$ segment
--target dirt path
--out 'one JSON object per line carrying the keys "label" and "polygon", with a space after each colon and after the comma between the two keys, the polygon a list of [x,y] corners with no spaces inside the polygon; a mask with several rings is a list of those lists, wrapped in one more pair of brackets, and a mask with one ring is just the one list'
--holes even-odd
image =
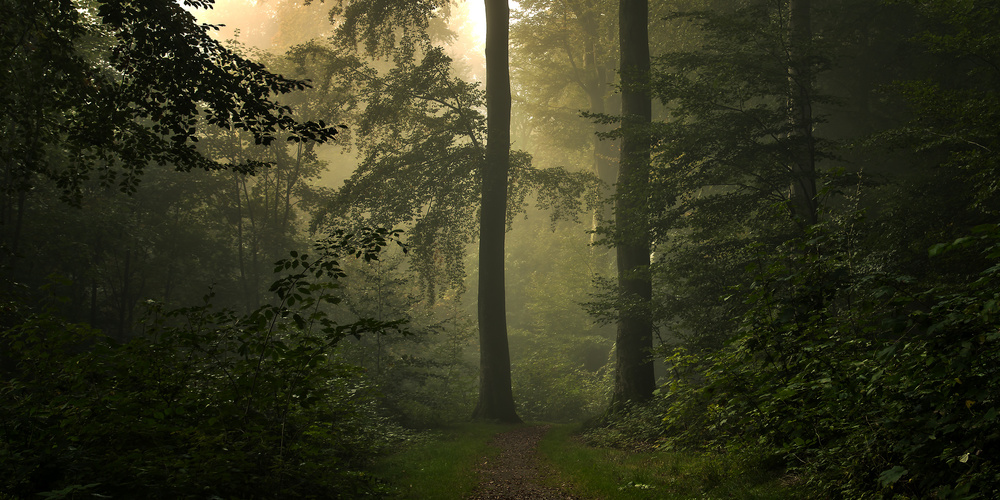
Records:
{"label": "dirt path", "polygon": [[534,426],[520,428],[496,435],[490,445],[500,448],[500,454],[491,458],[482,457],[477,471],[480,481],[469,500],[579,500],[579,497],[562,492],[558,489],[541,485],[542,479],[552,473],[539,465],[537,454],[537,444],[548,430],[549,426]]}

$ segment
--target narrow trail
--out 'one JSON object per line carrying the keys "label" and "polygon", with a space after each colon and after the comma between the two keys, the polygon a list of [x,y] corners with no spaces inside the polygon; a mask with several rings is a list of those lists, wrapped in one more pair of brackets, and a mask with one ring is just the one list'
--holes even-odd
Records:
{"label": "narrow trail", "polygon": [[498,456],[488,458],[483,456],[477,469],[479,483],[469,500],[580,500],[580,497],[541,484],[543,479],[552,473],[538,463],[537,447],[540,440],[549,431],[549,426],[530,426],[516,429],[496,435],[490,445],[500,449]]}

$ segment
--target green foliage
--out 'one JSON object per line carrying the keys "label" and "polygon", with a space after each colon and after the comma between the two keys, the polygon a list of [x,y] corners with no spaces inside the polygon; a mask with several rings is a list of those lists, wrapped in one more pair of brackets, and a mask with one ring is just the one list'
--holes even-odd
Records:
{"label": "green foliage", "polygon": [[512,110],[514,142],[531,151],[539,165],[559,165],[591,168],[606,181],[614,182],[614,165],[609,172],[602,172],[598,162],[612,163],[615,158],[597,156],[614,154],[613,144],[605,142],[603,151],[593,132],[604,129],[580,114],[581,110],[596,113],[613,113],[616,105],[613,85],[616,78],[614,68],[617,55],[617,16],[605,14],[615,8],[613,4],[599,0],[591,0],[567,4],[533,0],[519,3],[520,7],[511,12],[510,40],[512,57],[512,83],[518,103]]}
{"label": "green foliage", "polygon": [[[199,24],[178,2],[101,0],[81,2],[58,0],[40,2],[17,0],[3,3],[3,64],[11,70],[0,80],[4,102],[3,136],[29,139],[23,146],[4,141],[6,189],[24,190],[40,176],[55,180],[66,198],[77,202],[87,179],[97,178],[103,186],[118,186],[123,192],[134,192],[144,170],[151,164],[170,165],[182,170],[197,168],[252,172],[262,165],[254,161],[225,164],[206,159],[193,147],[204,130],[216,127],[246,130],[259,145],[273,142],[278,131],[288,131],[290,141],[328,141],[338,130],[321,122],[299,122],[291,117],[291,108],[274,101],[272,96],[307,87],[306,82],[287,79],[266,71],[263,66],[225,48],[208,34],[212,27]],[[185,2],[189,7],[209,8],[212,0]]]}
{"label": "green foliage", "polygon": [[48,313],[22,310],[20,319],[2,333],[11,364],[2,386],[0,480],[3,490],[24,496],[40,494],[59,499],[79,493],[148,498],[277,498],[355,498],[373,493],[377,485],[365,471],[373,454],[393,442],[394,427],[377,413],[371,390],[355,368],[335,359],[335,347],[345,337],[400,330],[398,321],[361,320],[345,324],[333,322],[328,309],[339,302],[337,289],[344,274],[337,261],[349,256],[371,261],[385,245],[398,241],[396,232],[376,230],[357,233],[338,233],[315,245],[316,256],[294,253],[276,264],[283,276],[271,286],[277,301],[245,315],[214,307],[208,295],[203,305],[168,311],[153,303],[143,321],[144,334],[125,344],[116,344],[85,325],[68,323]]}
{"label": "green foliage", "polygon": [[800,485],[789,484],[780,477],[780,472],[748,450],[735,450],[724,453],[667,452],[628,446],[629,438],[622,440],[617,431],[627,431],[628,423],[636,423],[646,428],[655,420],[655,408],[634,407],[622,415],[621,425],[584,430],[582,443],[576,426],[555,426],[540,443],[539,450],[547,465],[552,466],[557,472],[552,480],[561,486],[572,485],[572,491],[586,498],[649,499],[689,499],[693,498],[774,499],[802,498],[805,494]]}
{"label": "green foliage", "polygon": [[[143,191],[129,195],[94,180],[83,182],[74,207],[57,202],[62,188],[50,180],[34,177],[31,191],[12,191],[0,202],[4,226],[12,229],[1,233],[0,265],[10,270],[4,278],[36,290],[48,275],[60,275],[67,281],[54,292],[69,299],[58,309],[70,321],[85,321],[122,341],[134,333],[141,301],[153,298],[169,308],[196,302],[210,285],[216,291],[215,304],[249,313],[264,303],[272,276],[271,264],[293,248],[306,248],[306,213],[319,202],[322,190],[316,184],[328,165],[319,156],[316,141],[286,141],[293,133],[277,130],[271,145],[254,144],[253,133],[235,127],[224,129],[207,126],[203,116],[199,121],[198,152],[207,159],[232,166],[250,161],[270,165],[250,176],[228,171],[177,172],[170,169],[149,169],[142,175]],[[284,95],[281,102],[295,106],[300,117],[339,122],[351,101],[342,94],[346,83],[330,74],[348,63],[321,51],[322,46],[305,48],[289,57],[267,55],[232,43],[227,47],[237,56],[266,62],[272,70],[323,81],[317,87]],[[46,158],[57,168],[57,157]]]}
{"label": "green foliage", "polygon": [[[11,71],[0,80],[4,93],[0,146],[4,159],[0,191],[0,263],[6,288],[23,286],[37,291],[52,274],[61,277],[53,292],[65,298],[57,312],[70,321],[84,321],[123,342],[135,332],[141,302],[152,298],[169,308],[196,302],[209,285],[216,291],[215,304],[251,312],[264,303],[271,277],[270,264],[292,248],[305,248],[303,213],[318,202],[317,178],[326,167],[316,154],[317,145],[340,129],[318,124],[343,119],[340,107],[351,107],[339,92],[346,82],[328,78],[312,89],[302,81],[278,77],[277,72],[309,78],[325,75],[329,62],[318,57],[293,60],[249,51],[237,44],[222,46],[179,3],[106,1],[26,2],[3,2],[3,52]],[[214,171],[175,172],[204,167]],[[204,6],[212,2],[192,2],[189,7]],[[141,179],[143,192],[133,192]],[[293,105],[298,121],[290,119]]]}
{"label": "green foliage", "polygon": [[[357,2],[339,0],[332,14],[345,16],[337,28],[344,38],[327,56],[340,61],[352,61],[339,67],[340,79],[353,79],[360,111],[354,137],[360,162],[357,169],[314,216],[314,225],[340,225],[342,220],[366,220],[369,225],[406,226],[412,251],[411,261],[427,297],[442,298],[448,289],[463,290],[466,273],[463,256],[477,236],[486,133],[485,94],[479,83],[460,79],[453,61],[437,43],[432,24],[449,13],[445,1],[400,2],[396,0]],[[586,203],[591,203],[597,183],[595,176],[563,168],[534,169],[531,156],[522,150],[511,153],[508,185],[507,224],[512,224],[515,214],[522,213],[533,190],[538,205],[551,210],[552,218],[575,218]],[[296,47],[296,55],[316,53],[315,47]]]}
{"label": "green foliage", "polygon": [[[335,7],[330,13],[331,19],[337,19],[336,34],[341,43],[359,50],[362,49],[376,58],[401,57],[405,58],[413,54],[417,47],[427,40],[435,22],[448,12],[450,5],[450,0],[378,0],[372,1],[336,0]],[[305,0],[307,6],[313,0]]]}
{"label": "green foliage", "polygon": [[[747,448],[775,458],[824,498],[992,498],[1000,486],[996,458],[996,372],[997,228],[989,223],[964,234],[967,226],[992,221],[996,202],[993,118],[996,98],[995,8],[979,2],[915,2],[915,10],[900,9],[904,19],[917,14],[927,31],[916,38],[942,66],[892,88],[910,103],[914,118],[906,125],[868,141],[910,148],[924,155],[920,161],[899,155],[913,167],[869,191],[870,177],[828,175],[823,193],[829,199],[821,223],[796,236],[769,217],[766,200],[780,201],[784,194],[770,188],[784,186],[782,143],[787,139],[780,95],[783,64],[760,57],[759,47],[774,47],[784,31],[755,29],[762,16],[699,14],[707,45],[700,53],[667,55],[661,60],[686,71],[664,74],[655,88],[671,102],[677,121],[663,125],[665,162],[659,172],[666,209],[658,214],[662,237],[675,239],[662,262],[661,302],[682,349],[663,348],[670,376],[659,392],[665,446],[719,449]],[[829,43],[842,58],[851,42],[841,27],[817,40],[814,53]],[[750,51],[732,62],[738,72],[719,62],[742,50]],[[859,72],[853,85],[870,85],[873,79]],[[892,171],[851,153],[884,174]],[[844,85],[820,76],[818,85]],[[857,87],[840,94],[858,98]],[[751,48],[726,49],[734,41]],[[924,164],[941,165],[938,170],[921,170]],[[827,68],[817,57],[815,70]]]}
{"label": "green foliage", "polygon": [[947,156],[945,166],[963,171],[976,185],[974,203],[985,210],[995,214],[997,189],[994,180],[998,171],[997,150],[1000,145],[992,131],[1000,113],[1000,94],[996,89],[1000,80],[998,35],[1000,23],[1000,9],[988,2],[945,0],[914,2],[918,12],[926,18],[928,29],[916,37],[934,57],[948,61],[950,71],[937,73],[925,79],[904,81],[897,84],[897,89],[914,110],[914,119],[901,131],[923,152],[936,152]]}
{"label": "green foliage", "polygon": [[[696,349],[719,347],[731,334],[742,311],[741,301],[720,302],[733,286],[749,283],[752,278],[744,269],[755,260],[755,246],[770,246],[801,233],[789,191],[804,171],[796,160],[803,148],[808,148],[817,168],[816,182],[822,184],[822,196],[810,203],[820,203],[849,176],[832,175],[835,143],[823,139],[821,131],[803,138],[789,120],[790,91],[788,69],[791,65],[787,13],[780,2],[735,3],[732,8],[676,13],[669,18],[672,23],[697,33],[698,46],[682,45],[654,58],[649,92],[663,106],[664,120],[653,123],[650,132],[653,143],[649,185],[633,193],[632,203],[647,207],[648,230],[656,253],[649,270],[654,286],[653,304],[617,304],[617,308],[644,307],[668,343],[682,342]],[[829,64],[816,46],[804,49],[811,63],[811,80],[821,78]],[[807,82],[810,102],[815,108],[810,120],[820,124],[819,107],[830,100],[814,81]],[[612,310],[619,294],[612,290],[594,310]]]}
{"label": "green foliage", "polygon": [[606,349],[607,340],[599,338],[580,338],[549,336],[539,332],[534,333],[542,339],[534,339],[528,332],[511,331],[511,343],[518,343],[517,350],[529,354],[518,356],[512,366],[512,382],[520,416],[525,419],[552,422],[566,422],[599,414],[607,402],[612,373],[609,366],[602,366],[596,370],[590,370],[583,361],[592,350]]}
{"label": "green foliage", "polygon": [[[994,431],[997,412],[991,408],[1000,388],[996,382],[997,352],[996,282],[998,266],[991,266],[962,288],[938,287],[921,290],[906,277],[877,272],[833,233],[817,227],[811,238],[788,246],[779,259],[765,259],[746,295],[750,308],[742,320],[740,335],[722,350],[709,356],[700,366],[707,383],[694,386],[678,375],[662,392],[670,406],[664,413],[665,427],[675,443],[702,443],[711,438],[718,445],[762,445],[830,496],[852,498],[910,498],[932,493],[943,498],[988,498],[996,495],[1000,484],[994,448],[1000,435]],[[964,246],[983,252],[993,262],[1000,256],[995,225],[978,229],[975,235],[933,248],[933,253],[957,251]],[[671,359],[679,369],[690,365],[691,359],[676,355]]]}
{"label": "green foliage", "polygon": [[606,404],[613,375],[611,356],[613,348],[613,332],[594,324],[583,312],[580,303],[588,298],[593,273],[608,263],[606,254],[588,247],[589,236],[580,224],[567,221],[548,223],[541,212],[533,211],[508,234],[507,247],[511,255],[507,263],[508,308],[513,390],[519,413],[526,420],[554,422],[578,421],[600,413]]}
{"label": "green foliage", "polygon": [[471,357],[476,332],[474,321],[469,319],[454,295],[430,302],[421,300],[422,294],[411,269],[406,269],[407,261],[399,254],[388,253],[377,260],[348,267],[349,278],[344,289],[343,304],[351,314],[351,319],[365,317],[397,317],[407,319],[408,336],[373,334],[343,343],[340,351],[343,358],[365,370],[367,378],[378,388],[380,404],[401,424],[413,428],[437,427],[467,419],[474,403],[477,371]]}
{"label": "green foliage", "polygon": [[[413,251],[413,262],[431,297],[441,294],[438,284],[458,287],[465,275],[461,257],[477,230],[479,187],[478,170],[482,161],[485,119],[479,110],[484,105],[483,94],[477,85],[462,81],[453,75],[451,61],[440,48],[422,46],[426,52],[416,59],[404,59],[383,75],[372,68],[364,68],[365,84],[360,96],[366,107],[358,126],[357,144],[361,161],[354,173],[315,216],[318,222],[337,224],[338,219],[371,221],[376,225],[409,225],[408,232]],[[527,156],[521,155],[519,165],[526,166]]]}
{"label": "green foliage", "polygon": [[466,423],[458,425],[447,426],[435,432],[422,435],[405,447],[400,448],[378,460],[374,472],[387,483],[390,498],[421,500],[446,500],[467,498],[473,491],[478,481],[476,469],[482,459],[497,453],[489,445],[491,439],[498,433],[510,430],[511,426],[507,425],[476,423]]}
{"label": "green foliage", "polygon": [[626,403],[612,413],[607,413],[588,422],[581,433],[582,439],[590,445],[605,448],[614,448],[629,451],[650,451],[656,448],[663,440],[663,429],[659,418],[665,407],[659,399],[654,399],[650,402],[642,404]]}

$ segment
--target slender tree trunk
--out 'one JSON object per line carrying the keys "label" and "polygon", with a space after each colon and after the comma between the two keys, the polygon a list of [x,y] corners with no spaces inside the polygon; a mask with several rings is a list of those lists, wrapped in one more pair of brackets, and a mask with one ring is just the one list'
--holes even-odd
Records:
{"label": "slender tree trunk", "polygon": [[[604,183],[600,193],[600,200],[611,200],[615,193],[615,184],[618,174],[618,166],[617,157],[620,153],[618,141],[611,139],[601,138],[598,134],[611,131],[611,126],[598,123],[592,140],[593,154],[593,171]],[[621,109],[608,109],[606,93],[610,83],[597,79],[605,77],[601,71],[593,81],[593,88],[587,89],[590,108],[590,112],[596,115],[609,114],[617,114]],[[613,209],[609,206],[601,206],[594,215],[594,223],[595,229],[599,222],[609,223],[613,218]]]}
{"label": "slender tree trunk", "polygon": [[[598,133],[610,131],[610,125],[598,124],[592,141],[593,147],[593,172],[602,182],[598,194],[598,205],[592,216],[592,229],[597,230],[600,226],[608,227],[614,219],[614,208],[611,203],[615,195],[615,186],[618,174],[618,166],[617,157],[620,153],[618,140],[599,138]],[[607,110],[605,99],[592,97],[590,111],[595,114],[617,114],[618,110]],[[608,247],[594,245],[593,249],[594,255],[601,255],[601,266],[607,266],[613,263]],[[596,231],[591,237],[591,244],[596,243],[599,237]]]}
{"label": "slender tree trunk", "polygon": [[127,324],[128,315],[127,310],[130,304],[131,288],[131,266],[132,254],[131,249],[126,249],[125,252],[123,269],[121,273],[122,286],[118,303],[118,320],[117,324],[118,340],[123,343],[126,340],[128,328],[132,325]]}
{"label": "slender tree trunk", "polygon": [[[620,112],[620,107],[608,102],[612,83],[609,78],[608,61],[599,61],[599,54],[602,53],[600,26],[596,6],[589,6],[581,20],[582,29],[586,38],[584,50],[583,73],[580,78],[584,90],[587,94],[591,113],[598,115]],[[594,173],[610,187],[602,196],[614,196],[613,186],[617,178],[618,142],[610,139],[602,139],[595,134],[593,139]],[[596,133],[609,132],[612,127],[604,124],[596,124]],[[609,212],[605,214],[608,221],[613,214]]]}
{"label": "slender tree trunk", "polygon": [[236,205],[236,215],[235,219],[236,229],[236,240],[235,244],[237,251],[240,284],[242,289],[242,304],[247,312],[252,311],[253,307],[250,304],[250,288],[245,251],[244,218],[242,200],[240,193],[239,185],[240,181],[235,173],[234,176],[234,201]]}
{"label": "slender tree trunk", "polygon": [[[588,2],[582,10],[572,9],[579,20],[584,37],[584,52],[582,70],[577,69],[577,78],[583,91],[587,94],[590,112],[596,115],[620,113],[620,106],[609,99],[613,83],[609,75],[616,64],[610,60],[600,60],[604,52],[601,43],[601,24],[599,19],[602,12],[596,2]],[[613,208],[610,203],[614,196],[614,187],[618,173],[618,165],[619,145],[617,140],[601,138],[599,134],[612,131],[612,126],[605,124],[595,124],[595,133],[592,139],[593,157],[593,171],[605,184],[598,193],[599,200],[609,202],[600,206],[593,215],[593,228],[595,229],[602,223],[607,224],[614,219]],[[592,239],[592,244],[596,238],[596,234]],[[572,53],[566,54],[572,58]]]}
{"label": "slender tree trunk", "polygon": [[506,324],[504,266],[504,243],[506,224],[507,190],[509,163],[511,98],[509,77],[508,44],[509,10],[507,0],[485,0],[487,32],[486,41],[487,82],[487,140],[485,160],[482,170],[482,192],[480,226],[480,266],[478,308],[480,343],[480,383],[478,403],[473,413],[473,419],[516,423],[521,421],[517,415],[511,388],[510,360]]}
{"label": "slender tree trunk", "polygon": [[652,360],[652,324],[647,311],[652,292],[648,269],[650,262],[650,243],[644,203],[649,176],[650,145],[648,135],[648,127],[651,121],[651,99],[644,82],[649,72],[650,64],[648,37],[648,0],[619,0],[619,35],[621,59],[622,103],[622,126],[623,130],[616,202],[616,218],[618,282],[621,294],[616,349],[616,377],[612,403],[612,410],[627,402],[637,402],[650,398],[655,388],[655,378]]}
{"label": "slender tree trunk", "polygon": [[791,165],[792,181],[790,189],[791,207],[794,219],[805,225],[817,224],[817,197],[815,159],[815,145],[812,130],[812,111],[811,107],[812,75],[809,58],[811,38],[811,0],[789,0],[789,63],[788,70],[789,92],[788,103],[791,145],[793,160]]}

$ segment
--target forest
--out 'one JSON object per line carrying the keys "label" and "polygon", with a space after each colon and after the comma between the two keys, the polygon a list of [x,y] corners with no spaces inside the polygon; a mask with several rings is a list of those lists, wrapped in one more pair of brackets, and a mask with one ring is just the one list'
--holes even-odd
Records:
{"label": "forest", "polygon": [[[532,440],[530,464],[540,461],[555,498],[992,499],[1000,491],[1000,4],[983,0],[0,0],[0,499],[550,498],[539,493],[490,493],[475,485],[476,470],[500,456],[493,446],[506,439]],[[447,492],[417,491],[420,474]],[[613,476],[606,491],[587,485],[604,472]],[[480,444],[451,459],[467,438]]]}

